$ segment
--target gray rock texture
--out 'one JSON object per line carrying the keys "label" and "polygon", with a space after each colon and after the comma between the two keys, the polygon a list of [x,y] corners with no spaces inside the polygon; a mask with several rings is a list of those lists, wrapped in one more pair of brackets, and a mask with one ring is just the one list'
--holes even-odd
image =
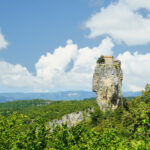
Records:
{"label": "gray rock texture", "polygon": [[48,123],[48,125],[52,126],[50,127],[56,127],[54,126],[60,125],[67,124],[67,125],[69,128],[75,125],[76,125],[84,120],[85,118],[90,117],[90,112],[94,112],[94,109],[89,109],[85,111],[75,112],[65,115],[59,120],[54,120]]}
{"label": "gray rock texture", "polygon": [[121,68],[121,64],[120,61],[114,61],[113,63],[109,63],[97,64],[95,70],[93,77],[93,91],[97,93],[97,97],[96,99],[99,106],[102,111],[107,111],[105,110],[111,109],[113,110],[117,108],[118,106],[123,104],[122,97],[122,82],[123,76]]}

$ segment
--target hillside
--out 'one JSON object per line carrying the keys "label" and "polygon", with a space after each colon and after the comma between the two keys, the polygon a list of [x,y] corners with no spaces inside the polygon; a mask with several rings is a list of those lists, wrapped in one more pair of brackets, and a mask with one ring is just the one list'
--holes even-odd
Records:
{"label": "hillside", "polygon": [[45,122],[46,121],[52,120],[54,119],[58,119],[64,115],[74,112],[76,112],[84,110],[90,108],[97,107],[97,105],[95,99],[86,99],[88,100],[76,101],[57,101],[39,100],[22,100],[10,102],[0,104],[0,112],[5,116],[13,113],[14,112],[22,113],[23,114],[27,116],[31,119],[35,119],[43,118]]}
{"label": "hillside", "polygon": [[[149,150],[150,144],[150,85],[147,85],[141,96],[131,100],[124,99],[124,105],[118,108],[114,111],[108,110],[110,111],[103,112],[98,108],[95,99],[92,99],[80,101],[58,101],[58,102],[38,100],[26,101],[17,101],[0,104],[1,108],[0,123],[0,149],[5,150],[5,149],[10,150],[12,149],[17,150],[21,149],[36,150],[100,150],[104,150],[115,149],[120,150],[124,149],[129,150]],[[61,126],[57,126],[54,128],[47,126],[47,121],[60,118],[66,114],[73,112],[81,111],[86,109],[90,107],[93,107],[95,111],[91,113],[90,118],[86,119],[82,122],[75,126],[69,128],[65,125]]]}

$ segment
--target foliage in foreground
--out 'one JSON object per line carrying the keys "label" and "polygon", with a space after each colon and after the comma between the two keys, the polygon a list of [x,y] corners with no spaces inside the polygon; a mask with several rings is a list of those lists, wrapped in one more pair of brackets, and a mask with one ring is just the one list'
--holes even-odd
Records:
{"label": "foliage in foreground", "polygon": [[113,112],[109,111],[104,113],[97,109],[91,115],[91,120],[87,122],[84,122],[73,127],[68,129],[66,125],[61,126],[57,126],[55,129],[51,130],[47,127],[45,123],[40,119],[35,122],[29,123],[26,129],[23,125],[27,123],[28,117],[24,115],[15,113],[7,117],[0,116],[0,149],[3,150],[17,150],[21,149],[28,150],[43,150],[41,149],[50,150],[102,150],[120,150],[124,149],[129,150],[148,150],[150,147],[150,85],[147,85],[144,92],[142,96],[137,97],[136,99],[124,104],[124,107],[119,108]]}

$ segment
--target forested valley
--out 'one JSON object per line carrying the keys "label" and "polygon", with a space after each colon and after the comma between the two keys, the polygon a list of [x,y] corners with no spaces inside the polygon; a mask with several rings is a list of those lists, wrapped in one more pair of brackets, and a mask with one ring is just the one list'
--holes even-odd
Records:
{"label": "forested valley", "polygon": [[[145,89],[146,90],[142,92],[142,96],[139,96],[134,99],[129,98],[129,99],[124,98],[124,104],[120,107],[114,111],[109,110],[104,113],[98,107],[95,99],[90,99],[79,101],[58,101],[38,100],[20,101],[16,101],[5,103],[0,104],[0,150],[102,150],[123,150],[146,150],[150,149],[150,85],[146,85]],[[75,112],[87,110],[89,108],[94,108],[94,112],[92,112],[89,118],[80,123],[75,126],[68,128],[66,123],[62,126],[58,125],[54,128],[47,126],[47,122],[55,119],[59,119],[63,116],[70,113]]]}

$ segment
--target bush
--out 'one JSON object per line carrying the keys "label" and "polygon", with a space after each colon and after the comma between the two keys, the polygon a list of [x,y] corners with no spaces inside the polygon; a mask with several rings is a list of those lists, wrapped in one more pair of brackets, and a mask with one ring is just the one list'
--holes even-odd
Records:
{"label": "bush", "polygon": [[105,60],[103,55],[99,57],[97,61],[98,65],[99,64],[105,63]]}

